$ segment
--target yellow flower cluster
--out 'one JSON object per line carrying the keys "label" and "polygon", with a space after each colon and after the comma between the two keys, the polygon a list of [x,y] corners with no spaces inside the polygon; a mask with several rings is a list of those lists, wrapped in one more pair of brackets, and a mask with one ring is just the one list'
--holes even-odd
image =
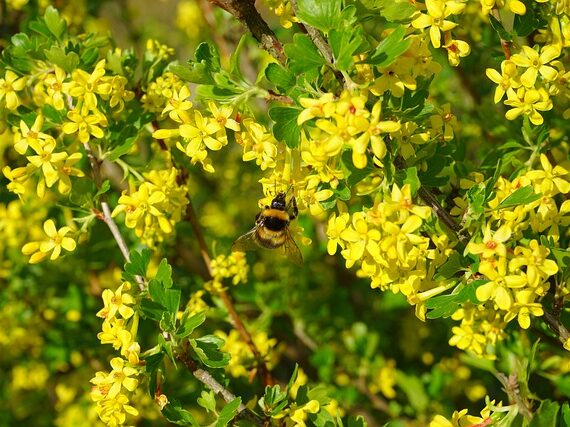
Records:
{"label": "yellow flower cluster", "polygon": [[[224,339],[225,343],[221,350],[231,354],[231,358],[226,370],[234,377],[247,377],[250,369],[254,368],[258,364],[250,348],[241,338],[240,334],[236,329],[232,329],[228,335],[222,331],[216,331],[215,334]],[[277,347],[277,340],[273,338],[269,338],[266,332],[258,331],[252,335],[253,341],[261,356],[269,370],[278,363],[279,356],[279,351]]]}
{"label": "yellow flower cluster", "polygon": [[[425,318],[425,300],[450,288],[449,283],[433,281],[434,270],[446,261],[452,249],[448,245],[447,239],[444,235],[427,237],[422,233],[422,224],[431,217],[431,209],[426,206],[420,206],[413,204],[410,187],[406,184],[401,189],[394,185],[391,195],[383,200],[378,198],[373,206],[351,214],[341,211],[338,216],[333,213],[329,219],[327,230],[328,241],[327,248],[329,254],[335,254],[340,246],[341,254],[345,259],[347,268],[358,265],[357,276],[370,278],[372,288],[389,289],[395,293],[400,292],[407,297],[409,303],[416,306],[416,314],[421,320]],[[431,241],[433,248],[428,249]]]}
{"label": "yellow flower cluster", "polygon": [[343,148],[348,147],[352,150],[352,160],[355,166],[361,169],[367,166],[368,158],[367,152],[370,147],[374,155],[375,162],[382,159],[386,153],[386,147],[382,134],[386,134],[400,130],[400,123],[392,120],[384,120],[381,109],[381,102],[377,101],[370,111],[366,106],[367,98],[366,94],[353,95],[345,90],[337,100],[332,93],[327,93],[318,99],[302,98],[300,102],[304,109],[298,116],[298,124],[301,125],[310,120],[315,119],[314,126],[308,127],[308,135],[304,135],[301,151],[303,159],[307,165],[315,169],[318,173],[322,182],[329,182],[337,180],[342,174],[337,157]]}
{"label": "yellow flower cluster", "polygon": [[171,99],[178,95],[185,84],[174,74],[170,72],[165,72],[154,81],[149,84],[146,89],[144,94],[141,99],[142,106],[145,111],[154,113],[158,113],[163,111]]}
{"label": "yellow flower cluster", "polygon": [[294,16],[294,12],[293,7],[290,0],[264,0],[268,7],[275,15],[279,17],[280,23],[284,28],[291,28],[294,22],[299,22],[297,18]]}
{"label": "yellow flower cluster", "polygon": [[[540,301],[549,289],[549,278],[558,272],[558,264],[550,257],[550,249],[535,239],[529,240],[522,239],[524,232],[530,229],[534,235],[546,235],[556,246],[563,232],[567,235],[570,222],[570,201],[560,197],[570,193],[570,163],[553,167],[545,155],[540,155],[542,170],[531,170],[511,181],[500,178],[495,185],[496,197],[488,203],[487,225],[482,236],[476,236],[467,246],[466,251],[480,258],[477,271],[486,282],[476,288],[476,298],[485,305],[475,307],[465,306],[455,313],[454,318],[461,321],[460,326],[453,329],[454,336],[450,339],[450,344],[473,351],[476,355],[493,357],[486,351],[504,337],[502,331],[508,322],[516,318],[521,328],[526,329],[530,326],[531,316],[543,316],[543,309]],[[535,194],[542,195],[537,200],[505,209],[500,209],[500,204],[516,190],[531,185]]]}
{"label": "yellow flower cluster", "polygon": [[[114,291],[108,289],[104,290],[102,295],[104,306],[96,315],[103,318],[102,331],[97,335],[102,344],[111,344],[115,350],[120,350],[122,357],[114,357],[110,363],[112,372],[98,371],[91,380],[92,385],[91,398],[96,404],[97,413],[102,421],[109,426],[120,426],[125,424],[127,415],[138,416],[138,411],[131,406],[127,392],[132,394],[138,386],[138,381],[135,377],[139,375],[140,367],[140,344],[135,341],[138,327],[138,315],[131,306],[136,303],[134,297],[128,293],[131,287],[130,282],[124,282]],[[130,323],[130,330],[126,328]]]}
{"label": "yellow flower cluster", "polygon": [[[464,409],[460,411],[454,411],[450,420],[440,415],[436,415],[429,424],[429,427],[447,427],[492,426],[496,420],[497,416],[495,414],[500,418],[506,417],[509,409],[508,407],[504,408],[501,401],[497,405],[494,400],[489,401],[487,397],[487,404],[480,413],[480,416],[473,416],[468,414],[468,410]],[[515,404],[510,409],[516,412]],[[494,414],[493,418],[490,417]]]}
{"label": "yellow flower cluster", "polygon": [[181,220],[188,202],[186,186],[178,184],[176,168],[172,168],[168,170],[154,170],[144,175],[145,180],[136,190],[132,188],[129,195],[125,190],[118,201],[118,205],[112,212],[113,217],[125,211],[125,226],[135,229],[136,236],[142,239],[144,243],[152,247],[161,242],[174,231],[174,226]]}
{"label": "yellow flower cluster", "polygon": [[13,169],[8,166],[3,167],[3,173],[11,182],[7,185],[8,189],[21,197],[27,193],[29,180],[35,175],[39,175],[36,187],[37,197],[44,198],[47,188],[51,188],[57,183],[57,188],[60,194],[69,194],[72,187],[70,176],[83,177],[84,173],[73,166],[82,159],[82,153],[76,152],[70,155],[64,151],[58,151],[56,140],[50,135],[42,132],[44,118],[40,112],[36,117],[33,126],[29,127],[24,120],[20,120],[20,127],[14,132],[14,148],[17,153],[26,157],[27,165]]}
{"label": "yellow flower cluster", "polygon": [[[566,103],[570,95],[570,89],[567,84],[570,74],[570,70],[566,70],[564,65],[561,61],[557,60],[562,54],[560,45],[549,44],[537,50],[527,46],[522,46],[521,51],[501,63],[501,73],[493,69],[486,69],[487,77],[499,86],[495,89],[494,100],[496,104],[506,95],[504,104],[512,108],[506,112],[505,117],[511,121],[522,115],[527,116],[533,125],[539,125],[543,123],[543,118],[540,112],[551,110],[553,106],[553,98]],[[570,118],[570,107],[563,113],[565,118]]]}
{"label": "yellow flower cluster", "polygon": [[263,170],[270,168],[275,168],[276,164],[276,158],[278,153],[277,148],[277,141],[271,132],[268,131],[266,127],[251,118],[245,118],[242,123],[244,129],[236,135],[236,142],[243,147],[243,152],[242,161],[248,161],[255,160],[257,165]]}
{"label": "yellow flower cluster", "polygon": [[[470,52],[470,47],[466,42],[453,39],[451,31],[459,24],[448,18],[462,14],[465,8],[466,2],[458,0],[445,1],[443,0],[425,0],[425,13],[419,13],[413,20],[411,24],[413,28],[429,31],[429,38],[433,47],[437,48],[444,47],[447,51],[450,65],[455,66],[459,65],[460,57],[467,56]],[[416,3],[417,6],[423,8],[420,3]],[[442,44],[442,33],[444,37]]]}
{"label": "yellow flower cluster", "polygon": [[163,139],[177,137],[176,147],[190,158],[192,164],[200,163],[205,171],[213,173],[215,170],[208,156],[208,150],[217,151],[228,143],[226,128],[235,131],[239,131],[239,124],[231,116],[234,110],[229,106],[224,106],[220,108],[212,102],[208,102],[211,115],[205,116],[198,110],[190,111],[194,105],[189,99],[191,94],[188,86],[183,85],[178,92],[174,91],[162,113],[164,115],[168,114],[171,119],[178,124],[178,128],[156,130],[152,136],[156,139]]}
{"label": "yellow flower cluster", "polygon": [[213,281],[217,283],[217,286],[221,286],[225,279],[231,279],[231,284],[236,285],[242,283],[246,283],[249,269],[245,255],[243,252],[233,252],[229,255],[218,255],[215,259],[211,260],[210,264]]}

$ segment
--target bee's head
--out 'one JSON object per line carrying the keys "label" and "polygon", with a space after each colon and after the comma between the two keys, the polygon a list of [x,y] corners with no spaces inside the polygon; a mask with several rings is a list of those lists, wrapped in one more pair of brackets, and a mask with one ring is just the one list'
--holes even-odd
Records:
{"label": "bee's head", "polygon": [[282,191],[275,196],[271,203],[271,208],[274,209],[282,210],[286,210],[287,203],[286,202],[286,193]]}

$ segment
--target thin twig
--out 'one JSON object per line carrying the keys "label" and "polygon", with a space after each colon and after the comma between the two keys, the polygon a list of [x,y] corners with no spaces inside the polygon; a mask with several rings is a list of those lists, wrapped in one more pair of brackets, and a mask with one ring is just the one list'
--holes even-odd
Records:
{"label": "thin twig", "polygon": [[255,0],[210,0],[210,2],[225,10],[235,17],[246,26],[253,36],[261,45],[261,47],[267,51],[283,65],[286,63],[286,57],[282,45],[268,25],[263,19],[255,7]]}
{"label": "thin twig", "polygon": [[[218,293],[227,310],[233,325],[252,352],[257,363],[257,366],[264,385],[273,385],[274,381],[264,361],[262,356],[236,310],[228,293],[222,288]],[[186,213],[186,218],[190,223],[198,242],[203,260],[210,276],[213,277],[211,267],[211,259],[207,245],[205,241],[194,209],[190,197],[188,197],[188,203]]]}
{"label": "thin twig", "polygon": [[[436,215],[455,235],[461,244],[465,245],[469,241],[471,237],[440,204],[435,196],[428,189],[421,185],[417,193],[424,203],[429,206]],[[406,168],[405,161],[400,157],[395,157],[394,162],[396,168],[402,170]]]}
{"label": "thin twig", "polygon": [[[234,400],[236,396],[228,390],[221,384],[207,371],[198,367],[197,363],[189,357],[188,348],[185,348],[184,350],[176,355],[176,358],[186,366],[188,370],[192,372],[193,376],[208,387],[217,394],[218,394],[228,403]],[[240,417],[249,421],[257,425],[262,426],[266,424],[264,419],[249,409],[241,402],[237,410]]]}
{"label": "thin twig", "polygon": [[[307,34],[315,46],[329,65],[338,81],[347,89],[350,89],[350,85],[341,72],[334,68],[334,57],[330,46],[324,37],[319,31],[319,30],[307,24],[299,23],[298,25],[305,30]],[[292,7],[295,13],[298,11],[297,0],[291,0]]]}
{"label": "thin twig", "polygon": [[[103,220],[111,232],[126,262],[130,262],[130,252],[128,246],[111,214],[111,210],[104,194],[100,196],[100,202],[103,215],[98,215],[99,218]],[[84,145],[86,151],[90,162],[95,182],[97,189],[100,189],[102,184],[102,180],[99,161],[95,156],[90,145],[87,141]],[[140,289],[145,290],[146,286],[142,277],[136,275],[136,279]]]}
{"label": "thin twig", "polygon": [[556,333],[561,343],[564,344],[570,339],[570,333],[566,327],[561,323],[559,319],[550,313],[545,311],[543,317],[546,322],[552,331]]}

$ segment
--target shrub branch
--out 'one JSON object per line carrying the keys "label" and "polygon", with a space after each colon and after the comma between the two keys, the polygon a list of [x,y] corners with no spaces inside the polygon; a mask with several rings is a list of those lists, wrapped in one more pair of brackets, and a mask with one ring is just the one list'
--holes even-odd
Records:
{"label": "shrub branch", "polygon": [[256,40],[261,44],[262,48],[272,55],[280,64],[285,65],[286,61],[286,57],[282,45],[268,25],[261,16],[255,7],[255,0],[210,0],[210,2],[225,10],[235,17],[246,26]]}

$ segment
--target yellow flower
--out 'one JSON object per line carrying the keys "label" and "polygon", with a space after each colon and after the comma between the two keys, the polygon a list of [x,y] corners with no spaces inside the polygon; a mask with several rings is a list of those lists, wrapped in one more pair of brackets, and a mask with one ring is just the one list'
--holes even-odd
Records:
{"label": "yellow flower", "polygon": [[492,234],[489,222],[486,226],[483,238],[483,242],[479,243],[471,242],[467,245],[467,250],[471,253],[476,255],[481,254],[482,259],[490,258],[494,256],[501,257],[506,257],[507,253],[507,249],[504,243],[510,238],[512,232],[509,225],[503,225]]}
{"label": "yellow flower", "polygon": [[452,1],[432,0],[426,0],[425,4],[427,9],[427,14],[421,14],[412,21],[412,27],[420,29],[430,27],[429,32],[431,43],[435,48],[439,48],[441,45],[441,32],[445,32],[449,31],[457,26],[457,24],[451,21],[446,20],[444,19],[452,14],[459,14],[466,5]]}
{"label": "yellow flower", "polygon": [[344,249],[344,242],[342,238],[342,233],[346,228],[350,217],[348,213],[344,212],[337,217],[334,212],[329,219],[328,223],[327,232],[328,239],[327,244],[327,251],[330,255],[334,255],[337,250],[337,246],[340,246],[341,250]]}
{"label": "yellow flower", "polygon": [[163,110],[162,115],[168,114],[171,119],[179,123],[189,123],[191,120],[188,111],[192,108],[193,104],[189,99],[191,93],[188,86],[184,85],[180,89],[179,91],[174,91],[167,104]]}
{"label": "yellow flower", "polygon": [[130,332],[125,329],[125,320],[113,318],[110,320],[105,320],[102,325],[102,332],[97,333],[97,337],[101,342],[103,344],[111,344],[116,351],[122,348],[126,348],[132,343],[132,337]]}
{"label": "yellow flower", "polygon": [[509,271],[518,271],[521,267],[525,266],[527,279],[530,287],[537,288],[542,281],[558,272],[558,265],[554,260],[548,259],[549,249],[539,244],[537,240],[534,239],[529,242],[528,247],[517,246],[514,250],[515,257],[509,261]]}
{"label": "yellow flower", "polygon": [[232,107],[228,105],[223,105],[219,108],[214,102],[210,101],[208,103],[209,109],[212,114],[213,118],[220,126],[220,128],[227,128],[232,130],[239,133],[240,127],[239,123],[235,120],[231,118],[233,111]]}
{"label": "yellow flower", "polygon": [[72,74],[72,81],[64,84],[64,90],[67,90],[72,97],[79,98],[86,109],[96,109],[97,105],[97,99],[96,94],[106,94],[111,89],[107,86],[102,86],[105,69],[106,60],[102,58],[96,65],[92,73],[90,74],[83,70],[79,69],[74,70]]}
{"label": "yellow flower", "polygon": [[131,392],[135,390],[138,384],[138,380],[130,377],[138,375],[138,371],[131,367],[125,366],[125,360],[119,357],[116,357],[111,360],[110,364],[113,369],[109,376],[109,382],[112,383],[106,398],[113,399],[120,393],[122,387]]}
{"label": "yellow flower", "polygon": [[65,108],[63,88],[63,84],[66,77],[67,76],[65,71],[57,66],[54,66],[54,72],[47,75],[44,79],[44,83],[47,88],[47,93],[49,96],[49,103],[54,106],[57,110],[62,110]]}
{"label": "yellow flower", "polygon": [[242,121],[245,128],[240,135],[236,135],[237,142],[243,146],[243,151],[242,160],[247,161],[256,160],[256,164],[263,170],[269,168],[273,168],[277,165],[275,161],[277,154],[277,150],[276,141],[272,133],[267,131],[267,129],[262,125],[253,121],[250,117]]}
{"label": "yellow flower", "polygon": [[505,93],[510,94],[510,97],[515,97],[515,91],[513,90],[521,86],[521,84],[518,75],[516,66],[514,62],[510,60],[504,60],[501,64],[501,75],[495,70],[490,68],[486,69],[486,74],[489,79],[498,85],[494,94],[494,102],[497,103],[502,99]]}
{"label": "yellow flower", "polygon": [[135,302],[134,298],[128,293],[123,294],[123,287],[127,292],[130,288],[130,284],[127,281],[119,286],[119,288],[114,292],[109,289],[105,289],[102,294],[102,298],[104,303],[104,306],[96,315],[103,318],[108,319],[115,317],[117,312],[125,319],[129,318],[134,314],[134,310],[128,305],[133,305]]}
{"label": "yellow flower", "polygon": [[533,302],[537,295],[532,290],[524,289],[515,293],[515,302],[505,317],[505,321],[508,322],[516,317],[521,328],[528,329],[530,325],[530,315],[537,317],[542,316],[544,312],[541,304]]}
{"label": "yellow flower", "polygon": [[40,140],[38,144],[34,143],[31,146],[38,155],[27,156],[28,161],[36,168],[41,170],[43,177],[38,183],[37,192],[39,197],[43,198],[45,191],[45,186],[50,188],[59,180],[58,168],[60,163],[64,161],[68,158],[68,154],[65,152],[54,153],[53,151],[56,145],[56,141],[52,138],[44,141]]}
{"label": "yellow flower", "polygon": [[528,46],[522,46],[523,53],[514,54],[510,59],[518,66],[528,68],[520,77],[521,83],[528,88],[532,88],[536,81],[537,76],[540,73],[546,81],[552,81],[556,79],[558,73],[556,69],[550,66],[546,65],[561,54],[560,47],[552,45],[547,45],[542,48],[540,56],[536,50]]}
{"label": "yellow flower", "polygon": [[523,288],[528,282],[526,277],[521,275],[507,275],[507,266],[506,259],[499,259],[497,262],[481,261],[479,268],[479,272],[489,278],[489,282],[479,286],[476,290],[476,295],[478,300],[483,302],[490,299],[494,300],[498,307],[503,310],[509,310],[512,304],[512,297],[509,288]]}
{"label": "yellow flower", "polygon": [[44,231],[49,240],[28,243],[23,246],[22,251],[23,255],[31,255],[29,262],[33,264],[41,261],[47,257],[51,251],[50,260],[55,260],[60,256],[62,248],[68,251],[73,251],[76,247],[75,239],[65,236],[72,231],[70,227],[65,226],[57,230],[54,221],[50,219],[44,222]]}
{"label": "yellow flower", "polygon": [[565,194],[570,193],[570,172],[560,165],[552,166],[545,154],[540,154],[540,161],[543,169],[542,171],[538,170],[527,172],[526,176],[532,181],[541,180],[540,191],[549,195],[554,195],[558,192]]}
{"label": "yellow flower", "polygon": [[459,66],[460,61],[460,57],[464,57],[468,56],[470,52],[470,48],[469,44],[464,41],[460,40],[453,40],[451,39],[442,46],[447,50],[448,54],[448,60],[450,64],[455,67]]}
{"label": "yellow flower", "polygon": [[[14,144],[14,148],[19,154],[24,155],[30,145],[38,147],[44,144],[49,140],[54,140],[51,136],[41,132],[41,129],[43,125],[44,119],[42,115],[38,114],[31,128],[30,129],[22,119],[20,122],[20,130],[21,138]],[[53,145],[55,146],[55,140]]]}
{"label": "yellow flower", "polygon": [[7,70],[5,74],[4,78],[0,78],[0,101],[5,98],[5,104],[7,109],[12,110],[16,109],[20,104],[20,100],[18,96],[17,92],[21,91],[25,86],[26,82],[26,78],[22,77],[18,78],[16,74],[10,70]]}
{"label": "yellow flower", "polygon": [[522,114],[529,116],[530,121],[535,125],[539,125],[543,123],[543,118],[539,112],[540,111],[546,111],[552,109],[553,105],[546,91],[542,88],[538,90],[534,89],[527,89],[520,87],[515,94],[513,93],[507,93],[508,98],[504,103],[509,106],[514,107],[505,113],[505,117],[509,120],[513,120]]}
{"label": "yellow flower", "polygon": [[77,133],[81,143],[86,144],[91,138],[91,136],[100,139],[104,137],[104,131],[97,125],[107,126],[107,120],[105,116],[96,110],[93,114],[89,114],[89,112],[86,108],[82,108],[80,113],[77,108],[68,112],[67,116],[70,121],[63,124],[62,131],[66,134],[70,134]]}

